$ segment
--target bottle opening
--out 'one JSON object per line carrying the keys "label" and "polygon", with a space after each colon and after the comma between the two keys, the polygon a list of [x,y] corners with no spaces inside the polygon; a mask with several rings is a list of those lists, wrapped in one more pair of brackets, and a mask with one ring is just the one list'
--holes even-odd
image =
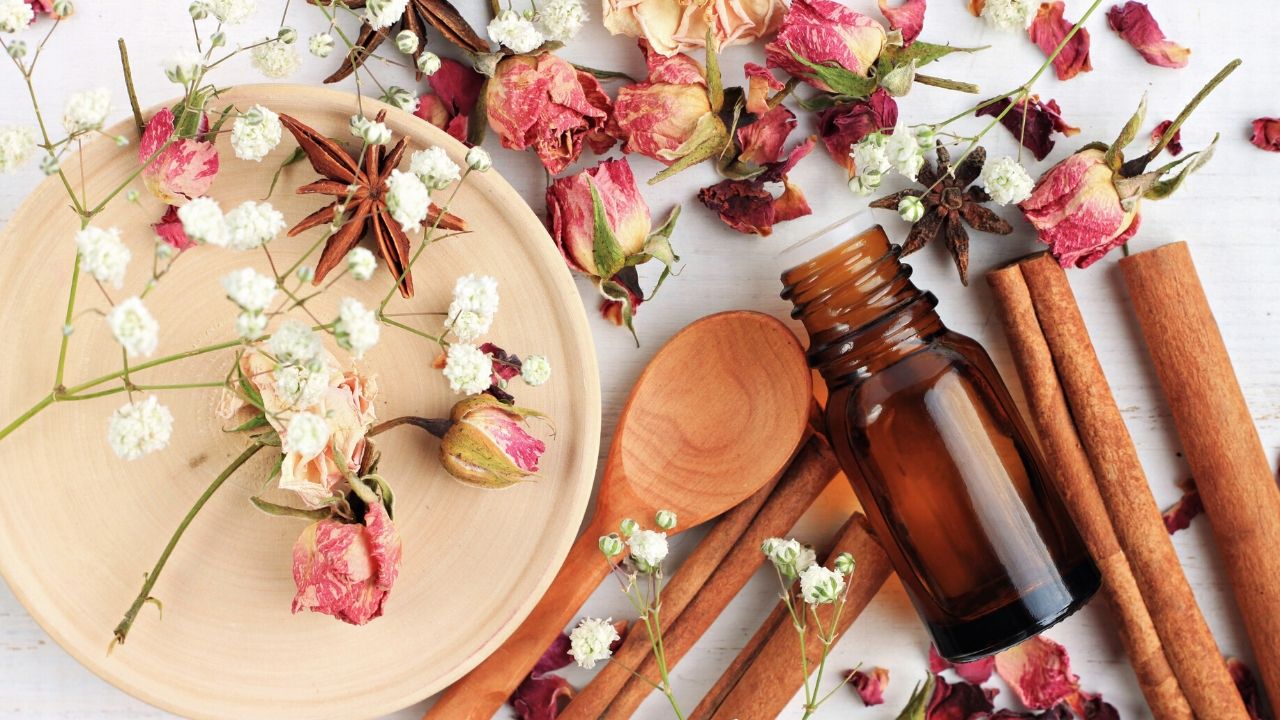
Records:
{"label": "bottle opening", "polygon": [[863,210],[843,218],[783,249],[777,256],[779,263],[785,274],[802,264],[835,249],[851,239],[859,236],[875,227],[869,210]]}

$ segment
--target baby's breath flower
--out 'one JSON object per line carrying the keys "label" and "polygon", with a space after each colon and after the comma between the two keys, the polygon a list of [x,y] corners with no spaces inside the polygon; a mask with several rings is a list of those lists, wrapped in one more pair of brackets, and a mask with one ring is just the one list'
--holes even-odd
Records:
{"label": "baby's breath flower", "polygon": [[52,5],[53,15],[57,18],[64,19],[70,16],[74,13],[75,5],[69,0],[54,0]]}
{"label": "baby's breath flower", "polygon": [[298,365],[289,365],[276,370],[274,386],[277,394],[286,408],[297,410],[315,406],[328,387],[329,373],[327,368],[322,367],[317,370]]}
{"label": "baby's breath flower", "polygon": [[801,572],[799,577],[800,583],[801,595],[805,602],[811,605],[829,604],[835,602],[839,597],[845,586],[844,577],[838,572],[815,564]]}
{"label": "baby's breath flower", "polygon": [[315,276],[315,270],[314,266],[305,265],[300,267],[299,267],[295,274],[299,281],[303,283],[311,282]]}
{"label": "baby's breath flower", "polygon": [[236,119],[233,124],[230,141],[237,158],[255,161],[260,161],[280,143],[282,135],[282,126],[278,114],[261,105],[254,105],[245,113]]}
{"label": "baby's breath flower", "polygon": [[460,167],[450,159],[446,151],[442,147],[434,146],[412,153],[410,160],[410,171],[419,177],[429,190],[441,190],[460,180]]}
{"label": "baby's breath flower", "polygon": [[492,316],[484,316],[469,310],[462,310],[450,313],[449,328],[458,339],[464,342],[468,342],[480,337],[488,332],[492,324]]}
{"label": "baby's breath flower", "polygon": [[352,123],[352,132],[364,142],[369,145],[383,145],[388,143],[393,135],[390,130],[383,122],[375,122],[359,116],[353,116]]}
{"label": "baby's breath flower", "polygon": [[1027,29],[1033,20],[1040,5],[1040,0],[986,0],[980,15],[990,24],[998,28],[1022,32]]}
{"label": "baby's breath flower", "polygon": [[589,18],[581,0],[548,0],[539,7],[537,16],[539,28],[548,41],[568,42],[580,31]]}
{"label": "baby's breath flower", "polygon": [[335,338],[339,346],[351,351],[355,359],[361,359],[365,352],[376,344],[380,335],[380,325],[373,311],[366,309],[364,305],[354,298],[347,297],[342,300],[339,307],[339,314],[334,326]]}
{"label": "baby's breath flower", "polygon": [[135,296],[120,302],[106,315],[107,322],[116,340],[125,350],[129,357],[148,356],[154,353],[158,342],[158,324],[139,298]]}
{"label": "baby's breath flower", "polygon": [[0,128],[0,171],[7,174],[13,172],[28,161],[36,146],[36,138],[34,132],[26,126],[6,126]]}
{"label": "baby's breath flower", "polygon": [[644,529],[639,529],[630,535],[627,542],[630,549],[632,558],[642,572],[652,572],[658,569],[668,552],[667,534]]}
{"label": "baby's breath flower", "polygon": [[184,233],[194,241],[222,247],[228,244],[228,231],[226,219],[216,201],[209,197],[199,197],[188,202],[178,209],[177,214],[182,224]]}
{"label": "baby's breath flower", "polygon": [[212,48],[219,48],[225,46],[226,42],[226,33],[223,31],[215,31],[210,37],[209,43]]}
{"label": "baby's breath flower", "polygon": [[387,181],[386,200],[387,208],[394,220],[399,223],[405,232],[417,231],[427,214],[431,200],[428,188],[415,174],[393,169]]}
{"label": "baby's breath flower", "polygon": [[126,270],[132,254],[120,239],[120,231],[113,227],[105,230],[92,226],[88,226],[76,233],[75,241],[80,259],[81,269],[91,275],[100,282],[106,283],[118,288],[122,287]]}
{"label": "baby's breath flower", "polygon": [[580,667],[591,670],[597,662],[610,658],[612,652],[611,645],[621,639],[611,620],[584,618],[570,634],[570,648],[569,653]]}
{"label": "baby's breath flower", "polygon": [[917,197],[908,195],[901,198],[898,204],[897,210],[901,218],[907,222],[914,223],[922,219],[925,213],[925,209],[922,201]]}
{"label": "baby's breath flower", "polygon": [[251,50],[251,64],[267,78],[276,79],[286,78],[296,71],[300,63],[297,51],[292,45],[278,40],[274,40],[257,45]]}
{"label": "baby's breath flower", "polygon": [[34,19],[34,12],[30,4],[24,0],[0,0],[0,32],[14,34],[26,29]]}
{"label": "baby's breath flower", "polygon": [[318,358],[323,349],[320,339],[310,327],[299,321],[290,319],[286,321],[277,328],[267,343],[270,351],[279,363],[286,365],[308,365]]}
{"label": "baby's breath flower", "polygon": [[385,28],[400,20],[404,13],[408,4],[408,0],[367,0],[363,17],[365,23],[375,30]]}
{"label": "baby's breath flower", "polygon": [[176,53],[167,58],[163,65],[163,70],[166,76],[171,82],[184,85],[192,82],[199,73],[202,65],[202,57],[193,51],[185,50]]}
{"label": "baby's breath flower", "polygon": [[349,251],[346,257],[346,264],[348,271],[353,278],[360,281],[369,280],[375,272],[377,265],[377,260],[371,251],[363,247],[357,247]]}
{"label": "baby's breath flower", "polygon": [[226,275],[221,279],[221,283],[229,299],[245,311],[258,312],[266,309],[273,300],[277,289],[275,279],[261,274],[250,268],[242,268]]}
{"label": "baby's breath flower", "polygon": [[10,41],[7,47],[7,52],[10,57],[16,59],[23,59],[27,54],[28,48],[27,44],[24,40],[15,38]]}
{"label": "baby's breath flower", "polygon": [[43,175],[50,176],[56,174],[60,169],[60,163],[57,157],[52,154],[47,154],[40,158],[39,167]]}
{"label": "baby's breath flower", "polygon": [[476,146],[469,149],[465,157],[465,161],[467,165],[471,170],[479,172],[487,172],[492,166],[492,159],[490,155],[483,147]]}
{"label": "baby's breath flower", "polygon": [[315,457],[325,450],[329,442],[331,430],[322,416],[309,412],[297,412],[292,415],[286,427],[283,439],[283,452],[288,453],[295,453],[306,458]]}
{"label": "baby's breath flower", "polygon": [[293,44],[297,39],[297,32],[295,28],[288,26],[283,26],[278,29],[277,36],[278,40],[287,44]]}
{"label": "baby's breath flower", "polygon": [[321,32],[311,36],[308,41],[308,50],[314,56],[320,58],[326,58],[333,50],[335,43],[334,38],[328,33]]}
{"label": "baby's breath flower", "polygon": [[237,317],[235,327],[238,336],[247,341],[252,341],[257,339],[262,336],[265,332],[268,320],[266,316],[260,312],[250,312],[246,311],[240,313]]}
{"label": "baby's breath flower", "polygon": [[533,22],[512,10],[504,10],[487,25],[487,30],[490,40],[505,46],[518,54],[530,53],[544,43],[545,39]]}
{"label": "baby's breath flower", "polygon": [[638,522],[631,518],[625,518],[620,523],[620,529],[621,533],[624,538],[630,538],[639,528]]}
{"label": "baby's breath flower", "polygon": [[110,92],[103,87],[92,90],[75,93],[68,100],[63,117],[63,125],[68,134],[75,134],[100,129],[104,123],[110,108]]}
{"label": "baby's breath flower", "polygon": [[412,54],[419,48],[420,42],[419,36],[411,30],[406,29],[400,31],[396,36],[395,41],[398,50],[405,54]]}
{"label": "baby's breath flower", "polygon": [[227,246],[235,250],[248,250],[262,246],[274,238],[286,225],[283,214],[265,202],[246,201],[226,214],[225,219],[228,234]]}
{"label": "baby's breath flower", "polygon": [[428,51],[422,53],[419,57],[416,64],[417,70],[426,76],[434,75],[440,68],[442,63],[439,57],[433,52]]}
{"label": "baby's breath flower", "polygon": [[551,373],[551,366],[549,360],[543,355],[529,355],[522,360],[521,375],[525,383],[531,386],[540,386],[549,380]]}
{"label": "baby's breath flower", "polygon": [[867,195],[880,186],[884,175],[892,169],[887,150],[887,136],[875,131],[855,145],[851,153],[858,174],[850,180],[850,188],[859,195]]}
{"label": "baby's breath flower", "polygon": [[246,20],[257,8],[257,0],[207,0],[208,10],[219,20],[227,24],[238,24]]}
{"label": "baby's breath flower", "polygon": [[490,316],[496,314],[499,304],[498,283],[493,277],[473,274],[468,274],[457,279],[453,293],[453,300],[450,307],[452,316],[454,310],[470,310],[481,315]]}
{"label": "baby's breath flower", "polygon": [[412,92],[402,87],[396,86],[389,86],[380,97],[380,100],[407,112],[413,112],[418,108],[419,101],[416,95]]}
{"label": "baby's breath flower", "polygon": [[676,526],[677,522],[677,517],[674,512],[667,510],[658,510],[655,516],[655,523],[661,530],[670,530]]}
{"label": "baby's breath flower", "polygon": [[916,179],[918,172],[924,163],[924,155],[915,135],[900,119],[892,135],[888,137],[885,147],[888,160],[897,171],[912,181]]}
{"label": "baby's breath flower", "polygon": [[458,343],[450,345],[446,353],[446,361],[443,373],[453,391],[467,395],[473,395],[482,392],[490,386],[493,371],[491,358],[475,346]]}
{"label": "baby's breath flower", "polygon": [[173,417],[168,408],[160,404],[154,395],[149,395],[144,399],[128,403],[115,410],[108,423],[108,443],[119,458],[127,460],[136,460],[144,455],[165,448],[172,436]]}
{"label": "baby's breath flower", "polygon": [[838,555],[834,562],[835,569],[843,575],[847,576],[851,574],[856,567],[856,563],[855,558],[849,553],[845,552]]}
{"label": "baby's breath flower", "polygon": [[598,543],[601,552],[608,558],[612,558],[620,554],[623,550],[624,544],[621,538],[615,533],[611,533],[607,535],[600,536]]}
{"label": "baby's breath flower", "polygon": [[937,128],[932,125],[922,125],[915,128],[915,136],[922,152],[932,151],[935,147],[937,136]]}
{"label": "baby's breath flower", "polygon": [[817,560],[816,551],[812,546],[802,544],[800,552],[794,564],[796,573],[800,573],[816,564]]}
{"label": "baby's breath flower", "polygon": [[984,164],[977,182],[983,187],[994,202],[1000,205],[1017,204],[1029,198],[1034,187],[1034,182],[1027,170],[1012,157],[1006,156]]}
{"label": "baby's breath flower", "polygon": [[194,20],[202,20],[208,17],[210,10],[209,3],[204,0],[196,0],[189,5],[188,10],[189,16]]}

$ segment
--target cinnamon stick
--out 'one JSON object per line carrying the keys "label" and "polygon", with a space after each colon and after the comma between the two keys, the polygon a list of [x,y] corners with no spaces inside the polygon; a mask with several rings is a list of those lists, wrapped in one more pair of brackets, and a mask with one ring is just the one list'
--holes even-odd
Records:
{"label": "cinnamon stick", "polygon": [[1256,658],[1262,682],[1274,708],[1280,705],[1280,493],[1218,327],[1203,290],[1186,243],[1178,242],[1128,257],[1119,263],[1158,377],[1170,407],[1181,444],[1201,496]]}
{"label": "cinnamon stick", "polygon": [[[799,637],[792,626],[785,607],[781,603],[761,629],[690,716],[690,720],[723,720],[777,717],[802,687],[805,678],[800,659]],[[857,563],[837,626],[837,638],[844,634],[883,585],[892,571],[889,560],[869,532],[865,516],[856,512],[842,529],[836,542],[824,562],[829,564],[836,555],[846,551],[855,557]],[[823,650],[821,640],[812,633],[806,636],[807,666],[815,671]],[[825,627],[831,620],[833,606],[827,605],[818,610]],[[834,674],[827,679],[839,682]]]}
{"label": "cinnamon stick", "polygon": [[1085,452],[1082,447],[1022,272],[1014,265],[986,274],[1006,333],[1017,372],[1021,380],[1049,473],[1103,578],[1103,587],[1117,621],[1119,634],[1146,701],[1156,720],[1190,720],[1194,715],[1172,671],[1128,561],[1123,554]]}
{"label": "cinnamon stick", "polygon": [[[768,499],[714,571],[680,613],[674,624],[663,628],[663,644],[669,668],[674,667],[710,626],[765,559],[759,548],[766,538],[786,534],[838,472],[838,463],[825,438],[815,434],[808,439]],[[602,717],[628,719],[652,690],[652,686],[631,674],[630,667],[649,679],[658,677],[655,660],[648,650],[648,639],[643,629],[637,629],[642,640],[641,661],[633,664],[611,662],[582,690],[559,716],[562,720],[596,720]],[[667,592],[663,591],[663,606],[666,611]]]}
{"label": "cinnamon stick", "polygon": [[1106,381],[1064,271],[1046,253],[1019,263],[1084,448],[1120,544],[1127,556],[1167,658],[1196,717],[1228,720],[1249,717],[1193,594],[1164,525],[1135,448]]}

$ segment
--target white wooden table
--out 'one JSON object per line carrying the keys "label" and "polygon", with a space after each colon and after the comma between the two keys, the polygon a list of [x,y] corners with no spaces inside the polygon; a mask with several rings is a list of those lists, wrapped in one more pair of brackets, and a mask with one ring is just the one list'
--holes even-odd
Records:
{"label": "white wooden table", "polygon": [[[1266,0],[1241,0],[1215,12],[1205,4],[1152,0],[1153,11],[1169,36],[1194,50],[1189,69],[1152,68],[1107,28],[1102,10],[1090,20],[1095,71],[1061,84],[1050,74],[1036,90],[1059,101],[1067,121],[1084,129],[1077,138],[1062,141],[1037,172],[1087,141],[1112,139],[1145,90],[1150,93],[1149,129],[1172,115],[1231,57],[1242,56],[1245,64],[1200,110],[1182,133],[1188,149],[1201,148],[1217,130],[1224,134],[1217,157],[1172,200],[1144,205],[1143,230],[1133,243],[1136,250],[1178,239],[1188,240],[1268,451],[1274,455],[1280,440],[1280,344],[1272,305],[1280,301],[1280,228],[1275,221],[1280,158],[1247,144],[1249,120],[1260,115],[1280,115],[1280,6]],[[778,298],[776,251],[866,203],[846,191],[842,173],[819,148],[793,175],[808,196],[814,215],[779,226],[769,239],[731,232],[693,198],[698,188],[717,181],[712,167],[701,166],[657,187],[643,188],[656,217],[678,201],[686,207],[674,239],[684,269],[637,317],[642,346],[597,316],[592,289],[581,282],[600,358],[607,448],[614,422],[632,383],[654,350],[682,326],[713,311],[749,307],[785,318],[789,307]],[[80,0],[76,16],[55,33],[37,80],[46,109],[56,118],[68,93],[101,85],[113,90],[113,120],[128,113],[116,56],[116,37],[126,36],[144,105],[174,94],[158,64],[190,38],[184,2],[140,3],[117,0]],[[1160,397],[1112,258],[1070,276],[1110,381],[1162,505],[1176,500],[1175,481],[1187,475],[1167,409]],[[148,718],[169,716],[120,692],[81,667],[48,638],[0,583],[0,718]],[[851,691],[839,693],[820,717],[892,718],[925,671],[928,641],[895,578],[887,585],[835,651],[834,668],[881,664],[893,673],[884,707],[863,710]],[[936,292],[947,324],[984,342],[1008,378],[1013,379],[1007,349],[981,275],[988,269],[1039,247],[1028,227],[1019,221],[1012,237],[975,236],[972,249],[972,288],[961,287],[943,247],[929,247],[911,258],[917,283]],[[962,45],[994,45],[985,53],[955,56],[930,69],[933,74],[979,83],[989,96],[1023,83],[1043,57],[1024,37],[997,32],[967,15],[960,0],[933,0],[922,38]],[[1049,633],[1068,647],[1086,689],[1102,692],[1127,719],[1147,715],[1103,604],[1095,603]],[[766,615],[776,598],[772,579],[761,574],[746,588],[674,674],[679,698],[691,708]],[[1224,652],[1249,658],[1246,642],[1206,522],[1200,520],[1174,540],[1195,592]],[[642,74],[642,60],[630,40],[611,37],[598,25],[599,6],[591,2],[594,22],[562,54],[584,64]],[[544,174],[532,155],[500,150],[491,132],[487,145],[501,171],[541,213]],[[832,487],[802,523],[796,535],[813,542],[833,531],[856,504],[848,488]],[[969,97],[921,86],[900,104],[912,123],[941,120],[973,102]],[[304,43],[303,67],[293,82],[316,83],[335,67],[336,56],[320,61],[305,54],[305,38],[325,25],[319,10],[295,1],[288,15]],[[32,122],[17,74],[5,62],[0,74],[0,125]],[[6,222],[41,177],[33,166],[14,176],[0,176],[0,222]],[[627,604],[615,588],[606,584],[583,611],[597,616],[630,617]],[[265,2],[255,17],[233,36],[245,40],[276,30],[280,2]],[[722,60],[729,82],[738,82],[744,61],[761,61],[759,47],[731,48]],[[262,81],[246,60],[238,60],[217,77],[218,84]],[[1016,143],[1002,128],[985,141],[991,156],[1012,154]],[[658,719],[670,715],[656,694],[637,716]],[[483,0],[458,2],[479,27],[485,15]],[[906,224],[885,212],[879,218],[900,241]],[[632,158],[638,176],[646,177],[659,167],[645,158]],[[676,555],[686,553],[698,536],[691,532],[675,541]],[[878,17],[873,0],[845,0],[856,9]],[[1089,3],[1069,0],[1068,17],[1077,17]],[[418,718],[426,702],[390,717]],[[573,682],[585,682],[587,673],[570,669]],[[794,702],[786,717],[800,717]]]}

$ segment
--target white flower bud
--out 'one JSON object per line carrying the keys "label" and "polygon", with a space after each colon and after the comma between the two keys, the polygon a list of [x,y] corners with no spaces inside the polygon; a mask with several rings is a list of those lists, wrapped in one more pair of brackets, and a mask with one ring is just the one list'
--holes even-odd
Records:
{"label": "white flower bud", "polygon": [[311,282],[315,276],[315,270],[313,266],[308,266],[304,265],[296,270],[296,277],[303,283]]}
{"label": "white flower bud", "polygon": [[54,15],[59,18],[64,18],[68,17],[74,13],[74,4],[69,0],[55,0],[52,7]]}
{"label": "white flower bud", "polygon": [[633,519],[627,518],[620,522],[620,529],[623,537],[631,537],[639,528],[639,524]]}
{"label": "white flower bud", "polygon": [[41,172],[47,176],[55,174],[59,171],[60,165],[56,156],[49,154],[41,158],[40,165]]}
{"label": "white flower bud", "polygon": [[835,602],[839,597],[845,586],[845,579],[840,573],[818,565],[812,565],[800,574],[800,581],[801,595],[805,602],[811,605],[827,604]]}
{"label": "white flower bud", "polygon": [[490,155],[483,147],[476,146],[469,149],[465,156],[465,162],[470,169],[474,171],[483,172],[488,171],[492,166],[492,159]]}
{"label": "white flower bud", "polygon": [[599,538],[599,547],[602,553],[608,558],[612,558],[622,553],[624,544],[621,538],[616,534],[612,533],[608,535],[604,535]]}
{"label": "white flower bud", "polygon": [[843,575],[847,576],[853,573],[856,566],[856,562],[853,556],[849,553],[845,552],[840,554],[834,561],[835,569]]}
{"label": "white flower bud", "polygon": [[921,200],[917,197],[908,195],[901,198],[898,204],[898,212],[901,218],[906,221],[911,223],[915,223],[922,219],[925,213],[925,209]]}
{"label": "white flower bud", "polygon": [[334,48],[335,42],[333,37],[327,33],[318,33],[310,37],[308,43],[309,52],[314,56],[320,58],[324,58],[328,56]]}
{"label": "white flower bud", "polygon": [[25,41],[18,39],[14,39],[8,44],[7,49],[9,56],[15,59],[22,59],[27,53],[27,45]]}
{"label": "white flower bud", "polygon": [[407,112],[412,112],[416,110],[419,102],[415,94],[407,89],[397,86],[389,86],[380,98],[383,101]]}
{"label": "white flower bud", "polygon": [[137,203],[140,197],[139,192],[135,189],[130,188],[130,189],[126,191],[125,197],[127,201],[133,203]]}
{"label": "white flower bud", "polygon": [[396,45],[399,51],[405,54],[411,54],[418,50],[420,42],[418,35],[411,30],[406,29],[401,31],[397,34],[395,39]]}
{"label": "white flower bud", "polygon": [[427,51],[421,54],[416,63],[418,71],[427,76],[431,76],[439,70],[441,66],[441,60],[435,53]]}
{"label": "white flower bud", "polygon": [[201,20],[207,18],[209,13],[209,5],[203,0],[197,0],[190,4],[188,10],[190,17],[194,20]]}
{"label": "white flower bud", "polygon": [[675,527],[677,523],[677,517],[674,512],[667,510],[659,510],[656,514],[655,519],[655,523],[660,529],[669,530]]}
{"label": "white flower bud", "polygon": [[293,27],[287,26],[281,26],[277,33],[277,39],[287,44],[291,44],[297,41],[297,31]]}
{"label": "white flower bud", "polygon": [[61,329],[63,336],[70,336],[74,330],[74,326],[70,324],[64,324]]}
{"label": "white flower bud", "polygon": [[211,47],[216,48],[223,47],[226,43],[226,36],[225,32],[220,31],[214,33],[210,38],[210,43]]}

